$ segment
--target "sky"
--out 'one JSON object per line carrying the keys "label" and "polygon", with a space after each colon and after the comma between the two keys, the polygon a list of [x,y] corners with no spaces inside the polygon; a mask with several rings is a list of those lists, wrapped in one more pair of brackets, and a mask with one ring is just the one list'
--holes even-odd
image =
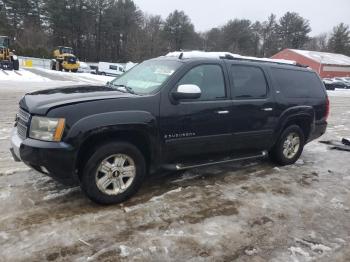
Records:
{"label": "sky", "polygon": [[174,9],[183,10],[189,16],[197,31],[205,31],[209,29],[223,25],[230,19],[238,18],[240,19],[245,18],[254,21],[264,21],[272,13],[276,14],[278,18],[288,11],[298,12],[303,17],[309,20],[312,30],[310,35],[314,36],[323,33],[331,32],[333,27],[341,22],[350,25],[350,0],[291,0],[287,1],[283,0],[213,0],[211,1],[205,0],[133,0],[141,10],[149,14],[160,15],[165,19]]}

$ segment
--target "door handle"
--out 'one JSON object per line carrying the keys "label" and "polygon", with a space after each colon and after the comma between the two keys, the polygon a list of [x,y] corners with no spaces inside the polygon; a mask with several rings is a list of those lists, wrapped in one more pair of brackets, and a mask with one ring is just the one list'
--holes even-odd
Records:
{"label": "door handle", "polygon": [[216,111],[217,114],[229,114],[229,111],[227,110],[224,110],[220,111]]}
{"label": "door handle", "polygon": [[268,112],[273,111],[273,108],[264,108],[261,110]]}

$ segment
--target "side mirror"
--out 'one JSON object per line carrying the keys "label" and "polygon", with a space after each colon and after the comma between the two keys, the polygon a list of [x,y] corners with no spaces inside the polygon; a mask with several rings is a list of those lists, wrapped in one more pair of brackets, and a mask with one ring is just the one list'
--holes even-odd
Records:
{"label": "side mirror", "polygon": [[201,97],[201,90],[197,85],[189,84],[184,84],[186,85],[181,85],[177,87],[176,91],[172,92],[172,95],[175,100],[186,99],[197,99]]}

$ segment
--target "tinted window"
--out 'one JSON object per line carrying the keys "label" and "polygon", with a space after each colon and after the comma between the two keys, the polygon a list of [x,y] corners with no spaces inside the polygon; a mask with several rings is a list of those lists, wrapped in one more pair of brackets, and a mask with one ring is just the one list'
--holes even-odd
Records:
{"label": "tinted window", "polygon": [[235,65],[231,67],[231,72],[233,76],[233,95],[235,98],[250,99],[258,99],[265,98],[267,94],[267,86],[265,77],[263,71],[259,68],[251,66],[241,66]]}
{"label": "tinted window", "polygon": [[178,85],[189,84],[193,84],[199,86],[202,92],[201,97],[197,100],[214,100],[220,98],[226,98],[226,93],[223,72],[219,65],[202,65],[196,67],[192,69],[179,81]]}
{"label": "tinted window", "polygon": [[294,70],[289,70],[277,68],[272,68],[271,73],[272,71],[272,76],[276,84],[276,89],[281,91],[284,96],[290,98],[324,98],[324,93],[322,83],[314,72],[309,72]]}
{"label": "tinted window", "polygon": [[110,64],[109,69],[118,71],[118,66],[111,65]]}

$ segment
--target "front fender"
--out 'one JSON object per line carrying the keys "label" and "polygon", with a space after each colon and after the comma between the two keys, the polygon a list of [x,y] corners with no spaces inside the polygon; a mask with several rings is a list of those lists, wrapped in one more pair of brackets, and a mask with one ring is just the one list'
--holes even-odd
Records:
{"label": "front fender", "polygon": [[74,141],[73,144],[78,144],[82,143],[85,139],[92,135],[99,133],[107,132],[120,131],[133,130],[141,132],[146,132],[147,135],[154,139],[158,136],[157,128],[157,124],[156,119],[151,113],[143,111],[121,111],[117,112],[110,112],[92,115],[81,119],[72,125],[65,139]]}
{"label": "front fender", "polygon": [[147,144],[147,148],[140,147],[140,150],[144,152],[147,159],[153,159],[156,163],[159,158],[159,137],[156,118],[151,113],[143,111],[120,111],[116,112],[111,112],[92,115],[81,119],[72,125],[64,139],[64,140],[75,148],[75,157],[74,161],[77,169],[80,163],[80,158],[82,154],[91,145],[112,139],[116,138],[120,135],[123,139],[128,140],[128,138],[135,139],[134,135],[141,139],[140,143]]}

